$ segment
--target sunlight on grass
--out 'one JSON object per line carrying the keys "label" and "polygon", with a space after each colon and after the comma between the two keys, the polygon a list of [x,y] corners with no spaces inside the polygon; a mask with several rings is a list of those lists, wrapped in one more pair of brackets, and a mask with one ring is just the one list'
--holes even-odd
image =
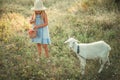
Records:
{"label": "sunlight on grass", "polygon": [[[1,73],[0,78],[2,80],[7,80],[8,78],[11,80],[17,79],[22,80],[84,80],[82,79],[89,80],[99,80],[99,78],[103,80],[103,79],[107,80],[108,79],[118,79],[119,71],[119,58],[119,48],[120,50],[119,44],[120,16],[116,8],[112,2],[111,6],[108,5],[112,0],[73,0],[43,0],[45,5],[47,8],[46,13],[48,14],[48,18],[49,24],[48,24],[52,43],[49,47],[50,58],[46,59],[44,55],[44,51],[43,50],[42,56],[39,61],[37,61],[38,57],[37,48],[36,49],[36,44],[33,44],[28,36],[27,31],[31,26],[29,23],[29,16],[30,18],[32,12],[30,9],[33,5],[34,0],[16,0],[10,1],[12,0],[5,0],[7,1],[3,1],[4,5],[1,5],[0,11],[4,12],[1,12],[0,23],[0,69],[1,67],[0,72]],[[103,40],[107,42],[112,48],[112,52],[111,50],[110,57],[111,65],[100,74],[96,74],[100,66],[99,65],[97,60],[87,62],[86,71],[85,77],[80,74],[80,62],[76,56],[72,51],[70,51],[67,44],[64,44],[64,42],[68,37],[69,36],[73,36],[82,43],[85,42],[85,43],[92,42],[100,40]],[[7,4],[12,3],[9,5]],[[107,76],[102,76],[105,75]]]}

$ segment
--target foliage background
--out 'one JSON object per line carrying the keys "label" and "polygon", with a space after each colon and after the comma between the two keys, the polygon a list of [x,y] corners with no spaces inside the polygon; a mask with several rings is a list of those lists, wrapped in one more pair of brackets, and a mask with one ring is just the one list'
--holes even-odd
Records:
{"label": "foliage background", "polygon": [[[0,0],[0,80],[119,80],[120,76],[120,51],[119,53],[120,47],[120,5],[119,7],[120,1],[118,0],[43,0],[44,3],[47,8],[46,13],[48,14],[49,26],[50,34],[52,42],[53,43],[49,46],[50,54],[50,58],[46,59],[43,51],[42,57],[41,57],[39,62],[35,61],[38,57],[37,52],[36,45],[32,43],[31,42],[27,34],[27,30],[32,26],[29,23],[30,15],[31,17],[32,12],[30,9],[33,5],[34,0]],[[74,53],[74,52],[70,51],[68,47],[64,42],[68,37],[69,36],[73,36],[77,39],[82,43],[87,43],[102,40],[106,41],[112,48],[112,50],[109,57],[110,59],[111,64],[108,68],[104,67],[103,71],[99,74],[97,74],[98,68],[99,70],[100,65],[97,60],[93,60],[87,61],[86,71],[84,76],[83,77],[80,73],[80,62]]]}

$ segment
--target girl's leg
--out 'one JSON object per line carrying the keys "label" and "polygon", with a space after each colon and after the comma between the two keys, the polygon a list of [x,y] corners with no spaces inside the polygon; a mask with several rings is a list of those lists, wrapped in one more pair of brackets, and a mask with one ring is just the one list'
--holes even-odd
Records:
{"label": "girl's leg", "polygon": [[41,44],[40,43],[37,43],[38,55],[41,56],[41,49],[42,51]]}
{"label": "girl's leg", "polygon": [[48,59],[49,56],[48,52],[48,48],[47,44],[44,44],[42,45],[45,51],[45,54]]}

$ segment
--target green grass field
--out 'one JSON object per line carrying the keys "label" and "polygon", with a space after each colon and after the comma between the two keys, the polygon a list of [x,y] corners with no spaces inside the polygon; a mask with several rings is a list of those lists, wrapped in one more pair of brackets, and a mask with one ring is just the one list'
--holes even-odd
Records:
{"label": "green grass field", "polygon": [[[45,5],[47,8],[46,12],[48,16],[49,25],[49,29],[52,43],[49,47],[50,54],[50,58],[48,59],[45,58],[44,51],[43,52],[39,62],[36,62],[37,57],[38,59],[37,53],[36,44],[33,44],[28,36],[27,31],[31,26],[29,23],[29,20],[32,13],[32,11],[30,10],[33,5],[34,0],[0,0],[0,80],[119,80],[120,76],[120,41],[120,12],[119,10],[120,6],[116,3],[114,3],[114,0],[59,0],[43,0]],[[68,39],[68,36],[73,36],[82,43],[87,43],[96,41],[103,40],[108,43],[111,47],[112,49],[109,56],[111,64],[108,68],[104,67],[103,71],[99,74],[97,72],[100,66],[100,65],[97,60],[91,60],[87,61],[86,69],[85,74],[84,76],[80,74],[80,62],[74,53],[74,52],[70,51],[67,45],[68,44],[64,44],[64,41]],[[47,61],[50,60],[50,62]]]}

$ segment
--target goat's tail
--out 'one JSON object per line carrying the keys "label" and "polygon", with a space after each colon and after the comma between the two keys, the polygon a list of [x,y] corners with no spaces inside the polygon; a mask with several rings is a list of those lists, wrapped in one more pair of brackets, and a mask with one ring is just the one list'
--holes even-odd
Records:
{"label": "goat's tail", "polygon": [[108,49],[111,50],[110,44],[109,46],[108,44]]}
{"label": "goat's tail", "polygon": [[110,45],[105,42],[104,43],[109,51],[111,50],[111,49]]}
{"label": "goat's tail", "polygon": [[105,43],[107,45],[109,52],[111,49],[111,48],[109,44]]}

